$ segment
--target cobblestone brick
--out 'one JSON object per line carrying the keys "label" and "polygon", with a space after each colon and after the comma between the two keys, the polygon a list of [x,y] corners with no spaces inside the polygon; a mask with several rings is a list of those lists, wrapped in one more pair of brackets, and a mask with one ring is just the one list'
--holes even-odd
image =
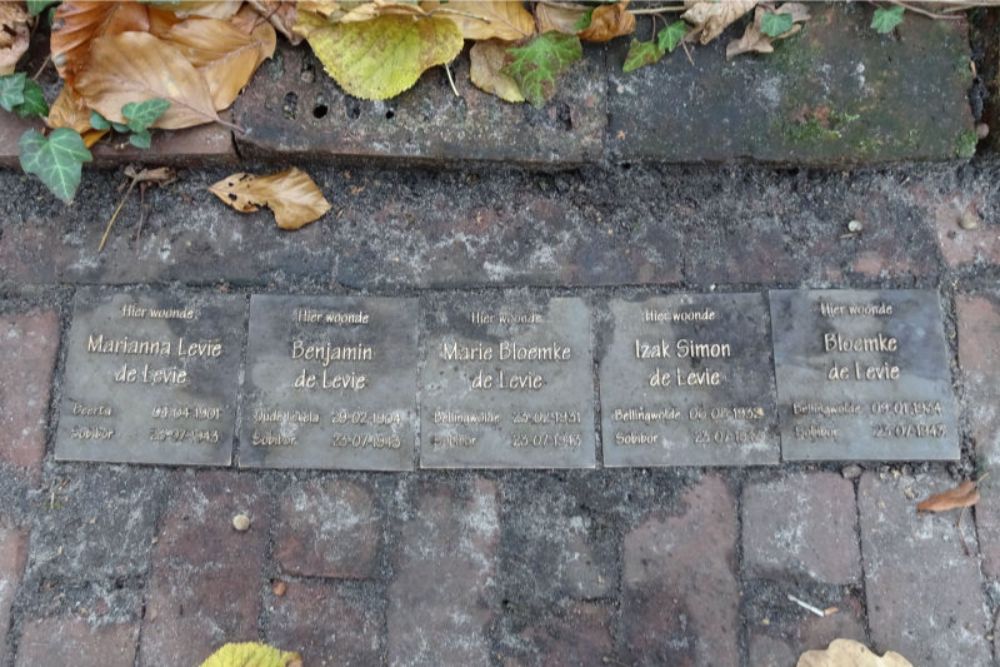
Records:
{"label": "cobblestone brick", "polygon": [[992,659],[988,639],[989,624],[977,557],[966,554],[966,547],[974,553],[976,548],[975,533],[969,520],[957,527],[955,513],[917,514],[916,505],[921,498],[954,486],[954,481],[939,473],[897,477],[867,472],[860,481],[859,503],[868,615],[872,640],[879,653],[889,649],[899,652],[916,665],[988,665]]}
{"label": "cobblestone brick", "polygon": [[27,548],[27,533],[12,527],[6,527],[0,522],[0,665],[5,664],[5,659],[7,644],[6,638],[10,621],[10,612],[21,578],[25,564]]}
{"label": "cobblestone brick", "polygon": [[327,481],[312,481],[293,485],[285,491],[280,501],[279,517],[275,527],[276,537],[275,556],[284,571],[295,575],[341,578],[365,578],[371,575],[376,564],[382,532],[380,516],[372,489],[367,485],[334,479]]}
{"label": "cobblestone brick", "polygon": [[271,597],[265,633],[269,642],[286,650],[295,650],[301,654],[306,665],[338,667],[363,666],[379,664],[382,641],[381,632],[384,611],[382,601],[373,593],[366,594],[358,590],[346,591],[341,583],[317,581],[292,581],[287,584],[287,592],[281,597]]}
{"label": "cobblestone brick", "polygon": [[139,630],[138,624],[130,623],[92,626],[84,620],[71,618],[54,618],[25,622],[18,648],[16,667],[133,667]]}
{"label": "cobblestone brick", "polygon": [[[991,218],[982,216],[986,195],[970,188],[931,195],[921,187],[915,194],[915,198],[930,209],[940,249],[946,263],[952,267],[1000,264],[1000,226]],[[962,224],[963,218],[976,223],[974,227]]]}
{"label": "cobblestone brick", "polygon": [[[153,564],[140,650],[140,666],[145,667],[168,667],[199,664],[224,642],[251,641],[257,639],[257,621],[261,608],[260,588],[263,582],[264,560],[270,522],[268,498],[256,476],[214,471],[178,474],[153,554]],[[251,529],[240,534],[232,526],[232,517],[245,512],[251,519]]]}
{"label": "cobblestone brick", "polygon": [[963,389],[963,409],[967,429],[975,446],[978,461],[989,474],[980,486],[982,498],[974,509],[983,560],[983,570],[990,577],[1000,577],[1000,479],[996,479],[1000,469],[1000,294],[982,293],[956,296],[959,360]]}
{"label": "cobblestone brick", "polygon": [[519,636],[517,655],[501,657],[501,663],[506,667],[578,667],[588,665],[615,665],[614,646],[611,632],[612,616],[607,608],[592,603],[578,602],[572,604],[561,617],[531,623]]}
{"label": "cobblestone brick", "polygon": [[[839,638],[854,639],[866,644],[863,603],[859,594],[839,591],[832,587],[806,587],[805,591],[779,584],[775,588],[759,595],[749,603],[745,617],[749,638],[749,665],[753,667],[793,667],[802,653],[809,650],[826,648],[832,640]],[[837,612],[821,618],[795,604],[787,596],[790,590],[811,604],[820,608],[837,607]]]}
{"label": "cobblestone brick", "polygon": [[50,388],[59,340],[59,317],[54,310],[21,314],[0,315],[0,426],[4,435],[0,444],[0,461],[37,471],[45,454],[46,419],[49,402]]}
{"label": "cobblestone brick", "polygon": [[646,518],[625,536],[622,612],[622,630],[627,651],[626,664],[729,667],[740,664],[738,609],[741,595],[735,573],[737,526],[735,499],[720,476],[707,476],[683,493],[680,513],[673,515],[657,511]]}
{"label": "cobblestone brick", "polygon": [[394,578],[388,590],[388,657],[391,664],[398,667],[457,665],[472,667],[491,664],[490,643],[486,632],[494,615],[493,580],[496,575],[496,556],[500,534],[496,483],[482,478],[466,478],[468,483],[422,482],[416,485],[410,511],[401,520],[398,550],[393,557]]}
{"label": "cobblestone brick", "polygon": [[806,474],[787,474],[775,481],[749,484],[745,487],[742,506],[744,562],[751,576],[774,578],[802,577],[822,583],[845,584],[859,581],[861,575],[854,490],[850,481],[835,473],[810,473]]}

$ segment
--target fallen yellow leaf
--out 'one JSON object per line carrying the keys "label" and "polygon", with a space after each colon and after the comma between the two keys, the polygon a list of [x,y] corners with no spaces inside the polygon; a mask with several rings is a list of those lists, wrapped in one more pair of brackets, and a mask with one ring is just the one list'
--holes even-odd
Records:
{"label": "fallen yellow leaf", "polygon": [[310,176],[297,168],[293,168],[268,176],[257,176],[241,172],[233,174],[211,186],[210,191],[235,210],[246,213],[258,211],[263,205],[273,210],[278,228],[290,230],[298,229],[322,217],[332,207]]}
{"label": "fallen yellow leaf", "polygon": [[796,667],[913,667],[913,665],[900,654],[890,651],[881,657],[873,653],[864,645],[854,640],[842,639],[835,639],[826,650],[807,651],[799,658]]}
{"label": "fallen yellow leaf", "polygon": [[974,505],[980,500],[980,493],[975,482],[966,480],[956,487],[929,497],[917,505],[917,510],[921,512],[930,512],[934,513],[948,511],[954,509],[969,507]]}
{"label": "fallen yellow leaf", "polygon": [[200,667],[302,667],[302,659],[297,653],[285,652],[261,643],[249,643],[233,643],[224,645],[204,662]]}
{"label": "fallen yellow leaf", "polygon": [[451,62],[461,52],[464,42],[456,24],[449,19],[436,17],[420,18],[390,14],[359,22],[331,23],[314,14],[302,12],[295,29],[306,34],[309,44],[327,71],[348,94],[367,100],[379,100],[391,98],[413,86],[426,69]]}
{"label": "fallen yellow leaf", "polygon": [[170,106],[152,126],[165,129],[178,129],[218,121],[210,89],[201,73],[183,57],[177,48],[150,34],[141,32],[126,32],[117,35],[99,38],[91,45],[92,57],[90,65],[78,77],[76,87],[87,105],[109,120],[120,123],[125,122],[121,110],[124,104],[158,98],[169,100]]}
{"label": "fallen yellow leaf", "polygon": [[449,18],[457,24],[465,40],[482,40],[497,39],[507,41],[518,41],[533,36],[535,29],[535,19],[520,0],[472,0],[456,3],[443,3],[438,0],[422,2],[421,7],[427,11]]}
{"label": "fallen yellow leaf", "polygon": [[636,26],[635,16],[627,11],[628,0],[614,4],[601,5],[594,9],[589,26],[578,34],[581,39],[592,42],[605,42],[617,37],[634,33]]}
{"label": "fallen yellow leaf", "polygon": [[473,84],[484,91],[512,103],[524,102],[525,98],[516,82],[501,71],[506,63],[506,52],[507,46],[502,42],[492,40],[476,42],[470,51],[470,75]]}

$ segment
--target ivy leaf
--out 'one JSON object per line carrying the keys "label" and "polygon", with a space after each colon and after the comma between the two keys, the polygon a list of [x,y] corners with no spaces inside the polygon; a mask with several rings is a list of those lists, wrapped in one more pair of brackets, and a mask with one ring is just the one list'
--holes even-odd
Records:
{"label": "ivy leaf", "polygon": [[44,97],[43,91],[40,85],[36,82],[30,79],[26,79],[23,91],[23,102],[13,110],[22,118],[27,118],[33,116],[37,116],[43,118],[47,117],[49,112],[49,107]]}
{"label": "ivy leaf", "polygon": [[677,21],[668,25],[660,30],[657,36],[657,42],[661,51],[668,52],[673,52],[685,37],[688,31],[687,25],[685,21]]}
{"label": "ivy leaf", "polygon": [[141,149],[148,149],[151,145],[151,133],[147,130],[134,133],[129,136],[129,143],[135,147]]}
{"label": "ivy leaf", "polygon": [[298,654],[284,651],[259,643],[249,643],[232,643],[224,645],[204,662],[200,667],[302,667],[302,660]]}
{"label": "ivy leaf", "polygon": [[895,5],[889,8],[880,8],[875,11],[871,25],[874,30],[881,34],[887,34],[893,31],[896,27],[902,23],[904,12],[904,7],[900,5]]}
{"label": "ivy leaf", "polygon": [[503,72],[515,80],[527,100],[535,107],[541,107],[553,96],[557,78],[568,69],[570,65],[582,58],[582,44],[577,36],[554,32],[548,32],[533,39],[523,46],[508,48],[507,53],[512,60],[504,67]]}
{"label": "ivy leaf", "polygon": [[5,111],[12,112],[14,108],[24,103],[24,93],[26,77],[24,72],[0,76],[0,105]]}
{"label": "ivy leaf", "polygon": [[793,18],[791,14],[786,13],[765,12],[762,17],[760,27],[762,33],[770,37],[777,37],[789,31],[793,25]]}
{"label": "ivy leaf", "polygon": [[78,133],[68,128],[57,128],[47,137],[33,129],[24,133],[19,141],[20,163],[25,173],[37,175],[53,194],[66,203],[71,203],[81,180],[82,163],[92,161],[92,156]]}
{"label": "ivy leaf", "polygon": [[90,125],[92,129],[100,131],[108,131],[111,127],[111,123],[99,113],[95,111],[91,111],[90,116]]}
{"label": "ivy leaf", "polygon": [[55,4],[59,0],[27,0],[27,7],[28,11],[31,16],[36,16],[40,14],[48,7]]}
{"label": "ivy leaf", "polygon": [[171,104],[168,100],[160,98],[153,98],[140,102],[134,102],[123,105],[122,114],[127,122],[127,127],[135,133],[141,133],[147,131],[167,110]]}
{"label": "ivy leaf", "polygon": [[593,18],[594,8],[590,8],[582,14],[574,26],[574,32],[579,32],[585,30],[590,27]]}
{"label": "ivy leaf", "polygon": [[633,39],[632,41],[623,66],[623,72],[627,73],[648,65],[658,62],[665,54],[664,50],[660,48],[657,42],[652,41],[644,42]]}

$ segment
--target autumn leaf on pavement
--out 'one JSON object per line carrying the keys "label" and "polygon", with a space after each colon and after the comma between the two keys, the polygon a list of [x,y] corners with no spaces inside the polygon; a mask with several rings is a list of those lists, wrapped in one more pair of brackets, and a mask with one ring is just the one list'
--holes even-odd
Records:
{"label": "autumn leaf on pavement", "polygon": [[69,1],[61,3],[56,9],[51,32],[51,56],[59,74],[68,84],[74,85],[77,75],[85,69],[90,59],[91,47],[96,39],[129,31],[147,32],[150,28],[150,15],[146,5],[135,2],[105,2]]}
{"label": "autumn leaf on pavement", "polygon": [[507,45],[497,40],[477,41],[470,51],[470,75],[473,84],[485,92],[490,93],[508,102],[517,103],[526,101],[517,83],[502,71],[506,61]]}
{"label": "autumn leaf on pavement", "polygon": [[91,162],[92,157],[79,134],[67,128],[60,128],[55,130],[47,137],[36,130],[28,130],[19,140],[19,159],[24,172],[38,176],[54,195],[66,203],[71,202],[80,183],[83,162]]}
{"label": "autumn leaf on pavement", "polygon": [[893,5],[892,7],[884,8],[878,8],[874,13],[871,27],[877,32],[881,34],[887,34],[893,31],[896,27],[902,23],[905,9],[902,5]]}
{"label": "autumn leaf on pavement", "polygon": [[918,504],[916,509],[921,512],[930,512],[934,513],[969,507],[974,505],[980,500],[980,493],[975,482],[966,480],[957,486],[944,492],[933,495]]}
{"label": "autumn leaf on pavement", "polygon": [[92,46],[92,62],[78,77],[76,88],[88,106],[112,122],[125,123],[121,109],[130,102],[140,102],[154,98],[161,98],[170,102],[170,106],[153,127],[168,129],[178,129],[219,121],[209,88],[203,76],[181,54],[178,49],[150,34],[139,32],[127,32],[97,39]]}
{"label": "autumn leaf on pavement", "polygon": [[326,70],[348,94],[367,100],[379,100],[391,98],[412,87],[426,69],[452,61],[461,52],[464,42],[457,25],[451,19],[434,17],[415,19],[411,16],[385,15],[367,21],[346,23],[330,23],[315,15],[302,13],[295,30],[304,29],[308,42]]}
{"label": "autumn leaf on pavement", "polygon": [[705,45],[718,37],[727,27],[753,9],[757,4],[759,0],[685,0],[686,11],[680,17],[692,24],[699,33],[700,42]]}
{"label": "autumn leaf on pavement", "polygon": [[656,41],[650,41],[646,42],[633,39],[628,50],[623,66],[623,72],[628,73],[645,66],[653,64],[661,60],[665,53],[659,46]]}
{"label": "autumn leaf on pavement", "polygon": [[538,26],[538,32],[542,34],[553,31],[569,34],[575,34],[587,27],[593,8],[580,4],[565,2],[547,2],[543,0],[535,5],[535,13]]}
{"label": "autumn leaf on pavement", "polygon": [[581,40],[592,42],[605,42],[617,37],[632,34],[636,29],[636,20],[634,15],[628,12],[628,0],[619,3],[601,5],[594,9],[588,26],[578,33]]}
{"label": "autumn leaf on pavement", "polygon": [[264,644],[263,643],[240,643],[226,644],[202,663],[201,667],[302,667],[301,657],[296,653],[282,651]]}
{"label": "autumn leaf on pavement", "polygon": [[245,173],[235,173],[211,186],[210,191],[235,210],[246,213],[257,211],[262,206],[268,206],[274,214],[278,227],[290,230],[298,229],[322,217],[332,207],[316,184],[305,172],[294,167],[269,176],[256,176]]}
{"label": "autumn leaf on pavement", "polygon": [[20,58],[28,50],[30,35],[29,16],[19,2],[0,2],[0,75],[12,74]]}
{"label": "autumn leaf on pavement", "polygon": [[727,60],[742,53],[770,53],[774,51],[773,42],[796,35],[802,28],[802,24],[811,17],[805,4],[796,2],[788,2],[773,10],[758,6],[755,11],[754,21],[747,25],[745,32],[741,37],[732,41],[727,45],[726,54]]}
{"label": "autumn leaf on pavement", "polygon": [[508,49],[510,61],[502,71],[516,81],[523,95],[533,106],[540,107],[554,94],[556,81],[572,64],[582,58],[582,46],[579,37],[556,32],[548,32],[536,37],[523,46]]}
{"label": "autumn leaf on pavement", "polygon": [[269,23],[262,21],[249,33],[242,30],[231,22],[212,18],[193,18],[178,23],[163,35],[163,40],[176,48],[203,76],[208,86],[216,110],[220,111],[230,106],[262,63],[273,55],[276,45],[276,32]]}
{"label": "autumn leaf on pavement", "polygon": [[442,17],[452,19],[458,26],[464,39],[473,40],[481,40],[498,39],[508,41],[515,41],[529,38],[535,32],[535,19],[520,0],[467,0],[463,2],[440,2],[435,0],[430,2],[422,2],[420,6],[430,13],[439,13]]}
{"label": "autumn leaf on pavement", "polygon": [[265,17],[275,29],[288,39],[293,46],[301,43],[303,36],[295,31],[298,9],[307,7],[311,11],[326,16],[324,12],[318,10],[311,6],[321,4],[317,2],[307,2],[300,0],[296,3],[282,0],[249,0],[249,5],[255,9],[260,16]]}
{"label": "autumn leaf on pavement", "polygon": [[911,663],[900,654],[890,651],[880,657],[868,649],[865,645],[853,640],[845,639],[835,639],[827,649],[808,651],[802,654],[797,663],[796,667],[914,667]]}

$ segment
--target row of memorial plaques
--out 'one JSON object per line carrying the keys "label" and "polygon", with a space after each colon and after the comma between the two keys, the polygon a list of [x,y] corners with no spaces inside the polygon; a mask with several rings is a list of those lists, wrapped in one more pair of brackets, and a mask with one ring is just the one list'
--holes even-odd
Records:
{"label": "row of memorial plaques", "polygon": [[[418,466],[426,468],[594,468],[598,430],[602,431],[604,466],[707,465],[764,465],[786,460],[951,460],[959,458],[957,422],[939,299],[926,291],[778,290],[765,294],[683,294],[611,300],[601,310],[595,337],[590,306],[581,298],[543,297],[525,291],[478,296],[430,295],[420,307],[414,298],[253,295],[249,303],[249,334],[245,328],[247,303],[245,296],[172,293],[104,293],[86,289],[76,295],[56,442],[56,459],[174,464],[229,465],[238,430],[240,467],[406,470]],[[247,362],[241,378],[244,342]]]}

